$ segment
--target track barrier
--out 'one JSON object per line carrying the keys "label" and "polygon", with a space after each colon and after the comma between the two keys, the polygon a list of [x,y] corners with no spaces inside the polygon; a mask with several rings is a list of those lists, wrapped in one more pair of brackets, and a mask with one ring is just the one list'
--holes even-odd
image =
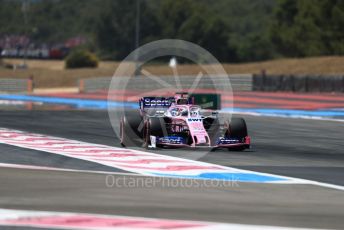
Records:
{"label": "track barrier", "polygon": [[0,93],[14,93],[12,92],[21,93],[31,93],[33,90],[33,81],[30,77],[30,79],[0,79]]}
{"label": "track barrier", "polygon": [[330,76],[322,75],[253,75],[253,81],[252,83],[253,91],[264,91],[271,92],[278,91],[301,92],[331,92],[344,93],[344,75],[328,75]]}
{"label": "track barrier", "polygon": [[[252,91],[252,74],[232,74],[234,75],[222,76],[203,76],[198,83],[197,88],[204,89],[214,89],[217,87],[222,85],[229,79],[231,83],[232,87],[234,91]],[[89,92],[96,91],[107,90],[111,82],[112,77],[100,77],[96,78],[80,79],[79,82],[79,88],[80,92]],[[152,90],[163,87],[160,83],[150,78],[143,76],[140,76],[130,79],[130,84],[126,85],[126,89],[139,90]],[[183,76],[179,76],[180,80],[181,88],[186,89],[191,88],[197,76],[195,75],[187,75]],[[165,83],[174,86],[176,85],[174,76],[161,76],[158,78]],[[117,85],[118,89],[123,89],[123,85]],[[117,77],[124,80],[127,77]]]}
{"label": "track barrier", "polygon": [[[234,75],[222,76],[204,76],[198,84],[197,88],[202,89],[214,89],[224,83],[226,79],[230,79],[233,91],[260,91],[273,92],[277,91],[296,92],[344,92],[344,75],[262,75],[240,74],[232,74]],[[111,77],[96,77],[98,78],[79,79],[79,86],[80,92],[105,91],[107,90],[111,82]],[[152,79],[143,76],[139,76],[136,78],[132,78],[126,88],[130,90],[131,89],[153,90],[159,87],[163,87],[159,83]],[[187,89],[191,87],[196,78],[196,75],[187,75],[179,77],[182,89]],[[171,85],[175,85],[175,78],[172,76],[160,76],[159,78],[166,83]],[[118,89],[123,89],[123,85],[117,85]],[[118,77],[124,80],[126,77]]]}

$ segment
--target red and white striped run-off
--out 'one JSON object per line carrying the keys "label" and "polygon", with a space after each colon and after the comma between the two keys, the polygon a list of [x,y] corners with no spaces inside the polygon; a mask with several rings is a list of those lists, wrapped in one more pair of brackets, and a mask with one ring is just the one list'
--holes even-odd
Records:
{"label": "red and white striped run-off", "polygon": [[[174,157],[142,151],[109,146],[89,143],[57,137],[31,133],[3,128],[0,128],[0,143],[51,153],[84,160],[124,170],[124,171],[137,173],[142,175],[153,176],[181,177],[186,178],[199,178],[204,179],[203,175],[218,175],[217,179],[221,179],[223,175],[237,176],[243,175],[246,177],[241,181],[248,181],[247,179],[254,178],[249,181],[254,182],[275,183],[305,183],[304,181],[295,178],[291,178],[263,173],[244,170],[203,162]],[[257,177],[262,178],[263,176],[264,180],[256,180]],[[215,179],[213,177],[205,179]]]}
{"label": "red and white striped run-off", "polygon": [[28,227],[47,228],[70,229],[99,230],[131,230],[135,229],[140,230],[156,230],[160,229],[169,230],[214,230],[212,229],[223,230],[233,229],[240,230],[252,230],[256,229],[275,230],[282,230],[291,229],[293,228],[288,228],[268,226],[244,225],[206,222],[162,219],[121,216],[78,213],[57,212],[35,211],[0,209],[0,226],[15,226]]}
{"label": "red and white striped run-off", "polygon": [[157,173],[164,174],[169,174],[198,175],[199,173],[210,172],[227,172],[231,169],[222,166],[179,158],[156,154],[147,152],[89,143],[44,135],[30,133],[14,130],[0,128],[0,143],[31,149],[48,152],[98,163],[100,164],[146,175]]}

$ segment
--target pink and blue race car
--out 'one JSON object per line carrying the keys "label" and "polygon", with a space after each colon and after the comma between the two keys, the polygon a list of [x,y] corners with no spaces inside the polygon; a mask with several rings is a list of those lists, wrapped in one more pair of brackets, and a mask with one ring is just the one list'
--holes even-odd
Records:
{"label": "pink and blue race car", "polygon": [[194,103],[194,98],[186,93],[178,93],[173,97],[144,97],[139,100],[140,111],[127,113],[122,117],[120,125],[120,141],[123,146],[141,145],[147,148],[170,147],[198,147],[227,148],[230,150],[239,150],[241,151],[250,147],[250,137],[248,136],[246,124],[244,118],[235,118],[227,119],[219,116],[219,112],[214,110],[203,110],[201,106]]}

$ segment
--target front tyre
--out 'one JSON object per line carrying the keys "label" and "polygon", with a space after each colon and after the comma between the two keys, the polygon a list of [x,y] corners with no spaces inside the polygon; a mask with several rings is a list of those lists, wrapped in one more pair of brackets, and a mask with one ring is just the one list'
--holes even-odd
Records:
{"label": "front tyre", "polygon": [[[243,142],[245,142],[245,139],[248,135],[247,126],[245,120],[242,118],[232,118],[230,122],[226,133],[225,136],[229,138],[235,138],[239,139]],[[247,145],[243,145],[241,146],[228,148],[228,150],[231,150],[242,151],[249,147]]]}
{"label": "front tyre", "polygon": [[145,121],[143,136],[143,146],[147,148],[151,145],[151,143],[150,136],[163,137],[166,130],[166,124],[163,118],[153,117],[151,117]]}
{"label": "front tyre", "polygon": [[123,147],[134,147],[139,146],[142,142],[142,124],[143,120],[140,114],[138,113],[129,113],[122,117],[120,124],[120,142]]}

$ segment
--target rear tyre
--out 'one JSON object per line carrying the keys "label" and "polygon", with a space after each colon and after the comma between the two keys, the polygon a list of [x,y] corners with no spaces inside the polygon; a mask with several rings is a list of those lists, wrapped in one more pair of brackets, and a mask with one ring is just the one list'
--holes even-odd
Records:
{"label": "rear tyre", "polygon": [[[227,131],[225,135],[230,138],[237,138],[243,141],[244,141],[246,136],[248,136],[247,128],[245,120],[242,118],[232,118]],[[248,147],[246,146],[241,146],[233,148],[228,148],[229,151],[234,150],[238,151],[242,151],[246,149]]]}
{"label": "rear tyre", "polygon": [[232,118],[230,123],[229,125],[229,129],[228,129],[230,137],[237,138],[244,138],[248,135],[246,123],[244,119],[242,118]]}
{"label": "rear tyre", "polygon": [[143,119],[139,113],[129,113],[122,117],[120,124],[120,142],[122,146],[127,147],[133,147],[140,146],[142,142],[142,127],[141,129],[142,124],[141,124]]}

